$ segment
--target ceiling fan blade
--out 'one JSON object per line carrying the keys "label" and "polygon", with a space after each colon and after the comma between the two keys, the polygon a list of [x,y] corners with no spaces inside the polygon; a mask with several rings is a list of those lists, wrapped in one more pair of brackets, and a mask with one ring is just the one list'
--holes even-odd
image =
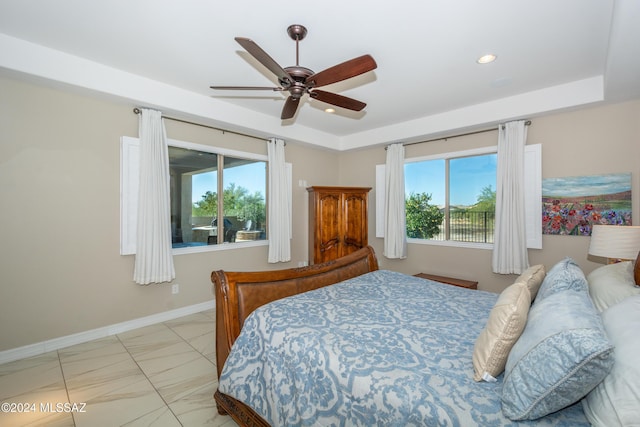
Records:
{"label": "ceiling fan blade", "polygon": [[318,87],[327,85],[351,78],[377,68],[377,65],[374,59],[369,55],[364,55],[350,60],[334,66],[312,75],[306,79],[305,84],[310,87]]}
{"label": "ceiling fan blade", "polygon": [[320,90],[314,90],[309,92],[311,98],[340,107],[351,110],[356,111],[361,111],[365,106],[366,108],[366,103],[347,97],[337,94]]}
{"label": "ceiling fan blade", "polygon": [[274,60],[261,48],[252,40],[247,38],[237,37],[234,39],[248,52],[257,60],[274,74],[277,76],[281,84],[290,84],[292,83],[290,75]]}
{"label": "ceiling fan blade", "polygon": [[285,89],[281,87],[265,87],[243,86],[210,86],[211,89],[220,90],[263,90],[282,91]]}
{"label": "ceiling fan blade", "polygon": [[286,101],[281,114],[281,119],[284,120],[292,118],[295,114],[297,110],[299,104],[300,98],[294,98],[293,96],[289,96]]}

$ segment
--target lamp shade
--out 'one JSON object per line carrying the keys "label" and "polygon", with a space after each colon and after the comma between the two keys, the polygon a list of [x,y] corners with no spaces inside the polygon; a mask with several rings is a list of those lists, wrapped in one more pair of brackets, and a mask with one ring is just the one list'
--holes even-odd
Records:
{"label": "lamp shade", "polygon": [[620,259],[629,260],[636,259],[640,250],[640,226],[595,225],[594,224],[592,231],[588,254],[595,256],[604,257],[612,259]]}

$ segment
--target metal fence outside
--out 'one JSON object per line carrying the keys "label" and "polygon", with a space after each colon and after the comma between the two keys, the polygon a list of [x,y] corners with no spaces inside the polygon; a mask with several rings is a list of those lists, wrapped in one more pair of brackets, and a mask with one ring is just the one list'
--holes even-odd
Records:
{"label": "metal fence outside", "polygon": [[449,211],[449,227],[446,227],[447,215],[440,226],[440,233],[433,236],[430,240],[438,240],[442,241],[447,240],[463,242],[484,243],[493,243],[494,239],[495,216],[495,212]]}

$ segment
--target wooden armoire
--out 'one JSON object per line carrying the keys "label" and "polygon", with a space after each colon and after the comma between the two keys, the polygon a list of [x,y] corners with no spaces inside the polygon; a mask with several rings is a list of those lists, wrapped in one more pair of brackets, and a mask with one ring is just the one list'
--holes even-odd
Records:
{"label": "wooden armoire", "polygon": [[347,187],[314,186],[306,188],[309,194],[309,264],[315,264],[339,258],[368,245],[368,194],[371,189],[370,187]]}

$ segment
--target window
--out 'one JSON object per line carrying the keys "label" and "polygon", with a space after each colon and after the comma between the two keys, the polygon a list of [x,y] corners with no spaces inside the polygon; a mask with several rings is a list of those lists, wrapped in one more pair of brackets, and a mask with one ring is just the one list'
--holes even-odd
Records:
{"label": "window", "polygon": [[[405,188],[407,235],[411,243],[441,244],[487,248],[492,248],[494,229],[497,154],[497,146],[405,160]],[[525,206],[527,229],[527,248],[542,248],[541,206],[541,144],[525,145]],[[376,199],[376,237],[384,237],[384,220],[385,202],[384,187],[385,165],[376,165],[376,185],[378,189]]]}
{"label": "window", "polygon": [[[234,247],[241,245],[267,244],[266,220],[267,156],[224,149],[174,140],[169,140],[171,224],[172,245],[176,254],[222,249],[230,244]],[[124,255],[135,254],[139,163],[139,139],[130,137],[121,137],[121,220],[120,253]],[[291,165],[287,163],[287,172],[291,177]]]}
{"label": "window", "polygon": [[213,152],[204,147],[197,149],[170,145],[169,156],[171,183],[171,208],[172,242],[173,248],[178,248],[266,240],[266,161]]}
{"label": "window", "polygon": [[485,154],[412,161],[405,163],[405,203],[407,234],[408,238],[479,243],[493,243],[495,211],[496,167],[497,153]]}

